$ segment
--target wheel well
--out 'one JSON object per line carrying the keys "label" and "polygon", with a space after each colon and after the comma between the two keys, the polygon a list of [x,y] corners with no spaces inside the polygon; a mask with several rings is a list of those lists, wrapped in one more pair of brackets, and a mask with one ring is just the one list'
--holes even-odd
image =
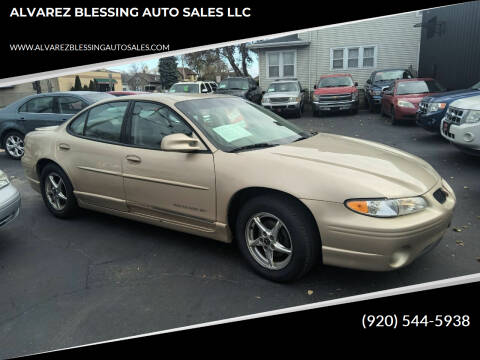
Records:
{"label": "wheel well", "polygon": [[37,162],[36,167],[36,171],[39,178],[40,178],[42,171],[45,167],[47,165],[50,163],[54,164],[62,169],[62,168],[59,164],[52,160],[48,159],[41,159]]}
{"label": "wheel well", "polygon": [[5,136],[10,132],[17,132],[23,135],[26,135],[22,133],[24,132],[17,130],[19,129],[11,128],[5,128],[0,134],[0,147],[3,147],[4,139],[5,141]]}
{"label": "wheel well", "polygon": [[244,203],[253,198],[260,195],[267,195],[278,196],[286,198],[291,200],[295,202],[302,207],[307,215],[313,223],[320,239],[320,234],[319,230],[318,225],[313,215],[308,207],[296,197],[288,193],[281,191],[267,188],[259,187],[252,187],[250,188],[246,188],[239,191],[235,194],[230,201],[228,209],[228,225],[231,230],[233,235],[235,234],[235,224],[238,213]]}

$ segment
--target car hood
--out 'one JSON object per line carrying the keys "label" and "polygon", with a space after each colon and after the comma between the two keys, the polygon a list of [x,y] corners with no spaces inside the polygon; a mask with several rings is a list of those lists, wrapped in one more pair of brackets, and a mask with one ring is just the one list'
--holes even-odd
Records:
{"label": "car hood", "polygon": [[319,88],[315,89],[314,94],[318,95],[329,94],[349,94],[356,91],[357,90],[355,86],[346,86],[344,87],[331,87]]}
{"label": "car hood", "polygon": [[276,92],[274,93],[265,93],[263,97],[266,98],[275,98],[292,97],[296,97],[300,94],[297,92]]}
{"label": "car hood", "polygon": [[449,103],[455,100],[460,99],[466,97],[480,95],[480,90],[468,89],[461,89],[463,90],[458,90],[436,94],[423,98],[423,102],[440,102]]}
{"label": "car hood", "polygon": [[396,95],[396,99],[399,99],[408,101],[416,105],[418,105],[422,100],[426,96],[432,95],[428,93],[425,94],[412,94],[400,95]]}
{"label": "car hood", "polygon": [[454,101],[450,104],[450,106],[468,110],[480,110],[480,95],[476,95],[478,96],[473,96],[459,99]]}
{"label": "car hood", "polygon": [[381,90],[386,87],[390,86],[395,80],[379,80],[381,81],[377,81],[373,82],[372,87],[373,88],[377,90]]}
{"label": "car hood", "polygon": [[[243,152],[238,154],[247,157],[245,161],[250,169],[262,169],[261,174],[262,180],[275,185],[278,189],[289,192],[294,189],[295,195],[300,198],[338,202],[342,202],[351,198],[400,198],[420,195],[425,193],[438,183],[441,179],[437,172],[425,161],[415,156],[397,149],[378,143],[343,136],[328,134],[319,134],[308,139],[265,149]],[[252,178],[257,176],[250,170]],[[269,171],[265,171],[267,165]]]}

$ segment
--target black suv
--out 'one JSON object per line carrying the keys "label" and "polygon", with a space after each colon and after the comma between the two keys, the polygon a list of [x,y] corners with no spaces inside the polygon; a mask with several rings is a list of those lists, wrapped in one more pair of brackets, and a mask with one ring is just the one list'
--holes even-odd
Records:
{"label": "black suv", "polygon": [[413,77],[410,71],[406,69],[386,69],[372,72],[369,78],[366,82],[364,89],[365,93],[365,101],[371,113],[380,108],[382,96],[382,90],[391,85],[395,80],[402,79],[408,79]]}
{"label": "black suv", "polygon": [[252,78],[248,77],[230,77],[221,81],[214,93],[222,94],[226,94],[238,96],[246,99],[258,104],[260,104],[262,96],[262,92],[258,85]]}

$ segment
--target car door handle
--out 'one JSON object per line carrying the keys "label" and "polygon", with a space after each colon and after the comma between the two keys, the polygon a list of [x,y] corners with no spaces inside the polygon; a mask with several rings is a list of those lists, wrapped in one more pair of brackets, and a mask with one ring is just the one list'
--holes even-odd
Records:
{"label": "car door handle", "polygon": [[141,163],[141,158],[135,155],[127,155],[126,158],[127,161],[138,163]]}
{"label": "car door handle", "polygon": [[58,145],[59,149],[64,150],[70,150],[70,146],[68,144],[62,143]]}

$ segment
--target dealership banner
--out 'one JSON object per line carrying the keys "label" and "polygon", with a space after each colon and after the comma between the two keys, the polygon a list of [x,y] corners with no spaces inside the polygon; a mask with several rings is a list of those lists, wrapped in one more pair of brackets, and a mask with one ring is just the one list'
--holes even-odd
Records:
{"label": "dealership banner", "polygon": [[164,1],[160,2],[140,0],[124,5],[106,0],[101,2],[75,1],[70,2],[50,1],[41,5],[26,1],[2,1],[0,25],[3,36],[0,41],[3,65],[0,70],[0,79],[128,58],[177,51],[185,49],[237,41],[315,27],[415,10],[447,4],[444,0],[416,2],[388,3],[388,6],[367,6],[361,3],[344,5],[329,3],[298,3],[273,4],[265,2],[234,0],[227,3],[220,1]]}

